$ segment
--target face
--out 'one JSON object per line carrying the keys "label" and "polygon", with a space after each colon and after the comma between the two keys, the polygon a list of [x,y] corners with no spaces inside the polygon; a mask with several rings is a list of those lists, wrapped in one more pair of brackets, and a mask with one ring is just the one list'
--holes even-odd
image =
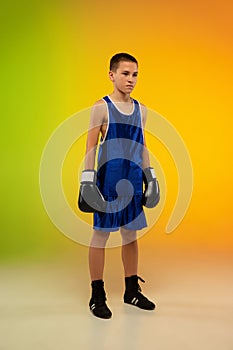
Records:
{"label": "face", "polygon": [[114,85],[115,89],[116,89],[125,94],[130,94],[133,90],[137,82],[138,68],[136,63],[128,61],[120,61],[118,67],[116,71],[110,71],[109,76]]}

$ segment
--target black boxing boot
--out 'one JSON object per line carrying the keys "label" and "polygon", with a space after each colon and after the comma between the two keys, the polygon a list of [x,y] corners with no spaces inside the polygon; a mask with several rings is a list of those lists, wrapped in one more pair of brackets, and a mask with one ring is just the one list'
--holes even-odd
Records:
{"label": "black boxing boot", "polygon": [[94,282],[93,280],[91,284],[92,288],[92,296],[90,300],[89,305],[90,309],[95,316],[100,318],[107,319],[111,318],[112,314],[106,304],[106,296],[104,288],[104,282],[101,280],[95,280]]}
{"label": "black boxing boot", "polygon": [[141,292],[142,291],[138,283],[138,279],[144,283],[146,282],[141,278],[136,275],[134,275],[129,277],[125,277],[126,291],[125,289],[124,300],[125,303],[133,305],[145,310],[154,310],[155,308],[155,304],[146,298]]}

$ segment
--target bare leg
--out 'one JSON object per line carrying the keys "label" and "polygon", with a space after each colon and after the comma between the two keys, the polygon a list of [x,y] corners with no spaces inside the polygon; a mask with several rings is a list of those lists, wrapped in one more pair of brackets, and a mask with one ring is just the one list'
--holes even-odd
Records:
{"label": "bare leg", "polygon": [[129,277],[133,275],[137,275],[138,267],[138,247],[137,240],[136,231],[128,230],[121,228],[122,242],[122,260],[124,268],[125,276],[125,277]]}
{"label": "bare leg", "polygon": [[105,247],[110,234],[110,232],[105,232],[94,230],[92,239],[89,250],[89,266],[91,279],[92,281],[99,280],[103,280],[103,275],[105,259]]}

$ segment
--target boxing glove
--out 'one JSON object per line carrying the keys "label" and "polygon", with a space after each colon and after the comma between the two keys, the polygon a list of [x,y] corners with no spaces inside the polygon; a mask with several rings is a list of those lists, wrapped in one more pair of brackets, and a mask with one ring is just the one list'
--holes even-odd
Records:
{"label": "boxing glove", "polygon": [[152,208],[156,206],[158,203],[160,199],[160,190],[158,182],[153,168],[149,167],[143,170],[143,179],[145,186],[145,187],[143,195],[143,205],[148,208]]}
{"label": "boxing glove", "polygon": [[104,199],[96,184],[96,171],[94,170],[83,170],[82,175],[79,193],[78,202],[78,206],[81,211],[86,212],[105,212],[107,203]]}

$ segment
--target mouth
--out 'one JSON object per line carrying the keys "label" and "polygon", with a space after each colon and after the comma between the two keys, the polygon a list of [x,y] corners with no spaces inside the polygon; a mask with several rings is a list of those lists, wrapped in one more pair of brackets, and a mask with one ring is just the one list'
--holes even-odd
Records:
{"label": "mouth", "polygon": [[127,88],[133,88],[133,85],[126,85]]}

